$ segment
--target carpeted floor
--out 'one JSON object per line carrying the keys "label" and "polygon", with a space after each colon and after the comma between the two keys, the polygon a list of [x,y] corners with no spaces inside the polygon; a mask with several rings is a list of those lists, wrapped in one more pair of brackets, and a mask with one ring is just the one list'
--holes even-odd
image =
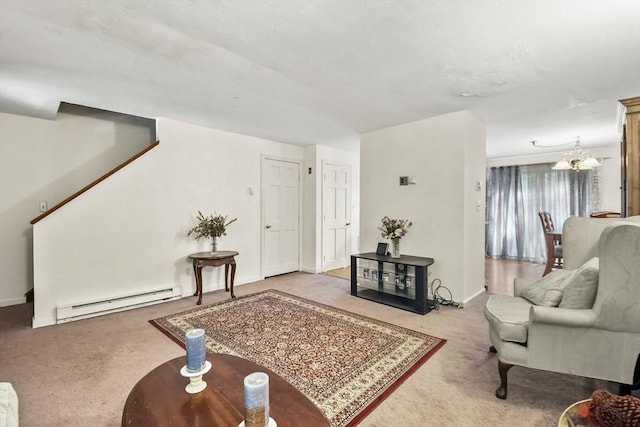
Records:
{"label": "carpeted floor", "polygon": [[[246,295],[272,288],[335,307],[445,339],[447,343],[403,383],[358,425],[362,427],[448,426],[499,427],[554,427],[564,409],[572,403],[589,397],[596,388],[615,390],[615,386],[602,381],[517,367],[509,371],[509,396],[507,400],[495,399],[494,392],[499,383],[496,355],[488,352],[490,344],[487,324],[481,312],[488,296],[484,294],[465,304],[465,309],[442,307],[423,316],[350,296],[349,281],[320,274],[294,273],[236,287],[236,296]],[[185,355],[185,351],[147,321],[194,308],[197,297],[188,297],[180,300],[60,325],[31,329],[32,303],[0,308],[0,381],[12,382],[20,398],[20,425],[31,427],[119,426],[125,401],[132,387],[151,370],[170,359]],[[229,293],[214,291],[203,295],[204,305],[229,299]]]}
{"label": "carpeted floor", "polygon": [[322,410],[334,427],[353,425],[374,407],[445,343],[441,339],[274,290],[269,290],[152,320],[152,323],[184,348],[184,336],[189,329],[202,328],[206,333],[206,344],[209,352],[237,355],[269,368],[301,391]]}

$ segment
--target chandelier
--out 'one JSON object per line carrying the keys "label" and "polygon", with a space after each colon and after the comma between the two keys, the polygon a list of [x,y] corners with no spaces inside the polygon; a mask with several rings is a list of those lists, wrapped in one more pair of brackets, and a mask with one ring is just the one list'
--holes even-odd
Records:
{"label": "chandelier", "polygon": [[[601,166],[601,163],[595,158],[591,156],[582,148],[579,137],[576,139],[574,150],[563,155],[562,159],[555,164],[551,169],[558,170],[572,170],[576,171],[585,170],[589,170]],[[568,156],[570,160],[566,160]]]}
{"label": "chandelier", "polygon": [[[551,168],[555,170],[575,170],[573,171],[589,170],[601,166],[601,163],[595,158],[589,155],[589,153],[584,150],[581,144],[579,136],[576,140],[562,145],[574,144],[576,146],[572,151],[564,153],[562,158]],[[537,143],[537,141],[532,141],[532,145],[536,147],[546,147]]]}

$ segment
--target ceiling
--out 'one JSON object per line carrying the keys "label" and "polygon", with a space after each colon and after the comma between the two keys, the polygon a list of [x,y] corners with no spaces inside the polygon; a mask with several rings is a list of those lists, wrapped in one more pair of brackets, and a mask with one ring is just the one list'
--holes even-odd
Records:
{"label": "ceiling", "polygon": [[487,124],[487,157],[492,158],[537,154],[542,150],[528,143],[533,139],[544,145],[560,144],[580,137],[585,148],[618,144],[621,135],[617,126],[618,99],[640,96],[640,0],[572,1],[321,1],[53,0],[0,0],[0,111],[53,119],[61,101],[151,118],[164,117],[195,124],[295,144],[318,144],[357,150],[360,133],[467,109]]}

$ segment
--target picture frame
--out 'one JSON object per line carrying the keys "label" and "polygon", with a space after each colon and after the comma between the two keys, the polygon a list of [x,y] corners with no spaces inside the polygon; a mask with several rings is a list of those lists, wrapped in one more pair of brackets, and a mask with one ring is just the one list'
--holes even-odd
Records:
{"label": "picture frame", "polygon": [[377,245],[376,255],[382,256],[386,256],[387,254],[388,247],[388,243],[380,242]]}

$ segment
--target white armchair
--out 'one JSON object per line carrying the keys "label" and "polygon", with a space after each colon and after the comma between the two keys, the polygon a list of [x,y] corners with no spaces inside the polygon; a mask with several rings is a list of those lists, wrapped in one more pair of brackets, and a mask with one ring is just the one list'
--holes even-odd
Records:
{"label": "white armchair", "polygon": [[507,398],[507,371],[515,365],[612,381],[621,384],[621,392],[627,392],[640,386],[640,216],[621,219],[615,219],[570,217],[563,226],[563,244],[564,268],[535,281],[516,279],[514,283],[514,296],[492,294],[483,310],[489,323],[489,333],[492,344],[491,351],[498,353],[498,369],[501,382],[496,392],[497,398]]}

